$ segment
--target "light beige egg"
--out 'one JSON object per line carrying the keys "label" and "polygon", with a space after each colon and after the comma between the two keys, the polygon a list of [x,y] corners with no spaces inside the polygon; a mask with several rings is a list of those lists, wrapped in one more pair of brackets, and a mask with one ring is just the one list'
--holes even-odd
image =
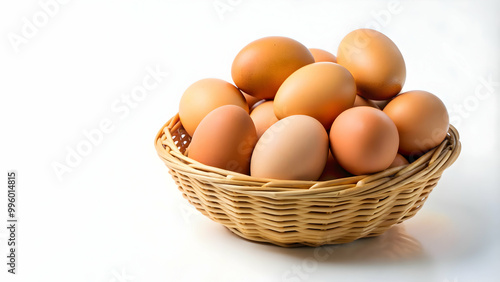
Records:
{"label": "light beige egg", "polygon": [[317,180],[323,172],[326,162],[328,154],[328,136],[326,130],[320,122],[310,116],[300,115],[293,115],[280,120],[267,129],[257,143],[252,155],[251,162],[251,176],[262,178],[266,178],[288,180]]}

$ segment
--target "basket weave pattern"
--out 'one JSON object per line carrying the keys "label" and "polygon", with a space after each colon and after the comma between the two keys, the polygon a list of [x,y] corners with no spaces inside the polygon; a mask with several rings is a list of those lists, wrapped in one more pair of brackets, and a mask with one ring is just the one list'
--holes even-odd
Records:
{"label": "basket weave pattern", "polygon": [[300,181],[261,179],[201,164],[185,156],[190,139],[182,127],[177,114],[166,123],[155,138],[155,145],[158,155],[164,162],[183,196],[198,210],[211,219],[222,224],[234,233],[249,240],[272,243],[280,246],[291,247],[304,245],[315,246],[350,242],[360,238],[380,235],[392,226],[412,217],[421,209],[429,194],[436,185],[444,170],[454,162],[460,153],[461,146],[457,130],[451,125],[446,139],[436,148],[430,151],[406,167],[391,168],[376,174],[345,178],[328,181]]}

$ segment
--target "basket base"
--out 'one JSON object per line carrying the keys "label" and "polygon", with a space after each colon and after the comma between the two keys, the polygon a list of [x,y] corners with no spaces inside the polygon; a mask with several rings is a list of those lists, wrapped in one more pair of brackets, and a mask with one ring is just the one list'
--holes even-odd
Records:
{"label": "basket base", "polygon": [[225,226],[229,231],[239,237],[251,242],[256,243],[268,245],[276,245],[282,247],[288,248],[309,247],[318,247],[326,245],[336,245],[349,243],[361,239],[378,237],[386,232],[372,233],[362,237],[357,237],[337,239],[336,240],[314,241],[295,242],[295,239],[291,242],[287,242],[272,240],[268,238],[263,238],[259,236],[254,236],[240,232],[238,229]]}

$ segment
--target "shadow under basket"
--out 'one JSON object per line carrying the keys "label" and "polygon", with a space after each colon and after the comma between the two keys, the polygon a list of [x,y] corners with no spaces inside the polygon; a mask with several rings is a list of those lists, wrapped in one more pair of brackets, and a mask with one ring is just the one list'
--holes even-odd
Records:
{"label": "shadow under basket", "polygon": [[361,238],[380,235],[392,226],[412,217],[420,210],[445,169],[455,161],[460,153],[461,147],[457,130],[451,124],[446,139],[437,147],[428,152],[407,166],[391,168],[375,174],[351,177],[326,181],[301,181],[262,179],[205,165],[184,156],[191,137],[184,131],[177,114],[164,125],[155,138],[155,147],[160,158],[164,161],[183,196],[199,211],[214,221],[222,224],[235,234],[252,241],[265,242],[285,247],[310,246],[345,243]]}

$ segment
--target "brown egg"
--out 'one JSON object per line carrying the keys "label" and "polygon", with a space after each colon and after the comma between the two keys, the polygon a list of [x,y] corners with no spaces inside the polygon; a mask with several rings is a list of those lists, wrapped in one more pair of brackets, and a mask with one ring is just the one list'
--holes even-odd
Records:
{"label": "brown egg", "polygon": [[311,117],[303,115],[294,115],[280,120],[271,126],[262,136],[257,143],[251,158],[251,176],[262,178],[267,178],[289,180],[317,180],[320,176],[325,166],[328,152],[328,136],[326,131],[322,125],[315,119]]}
{"label": "brown egg", "polygon": [[331,180],[348,177],[353,176],[343,168],[340,165],[335,159],[332,154],[330,150],[329,151],[327,161],[324,169],[319,179],[319,180],[324,181]]}
{"label": "brown egg", "polygon": [[337,59],[336,56],[329,52],[322,49],[314,48],[309,48],[309,50],[313,56],[316,63],[317,62],[330,62],[337,63]]}
{"label": "brown egg", "polygon": [[246,101],[250,110],[252,109],[252,108],[257,102],[262,101],[263,101],[263,99],[257,98],[245,93],[241,93],[243,94]]}
{"label": "brown egg", "polygon": [[353,107],[363,106],[367,106],[372,107],[378,109],[380,108],[374,102],[374,101],[367,99],[363,98],[362,96],[356,95]]}
{"label": "brown egg", "polygon": [[234,83],[244,92],[255,97],[263,99],[273,99],[278,89],[282,83],[288,76],[301,67],[314,62],[314,58],[307,48],[299,42],[287,37],[272,36],[259,39],[252,42],[246,46],[238,53],[233,62],[231,72]]}
{"label": "brown egg", "polygon": [[397,128],[389,117],[381,111],[371,107],[363,106],[348,109],[339,115],[332,125],[330,132],[330,143],[332,150],[334,156],[342,167],[349,172],[356,175],[369,174],[381,171],[387,169],[393,161],[397,153],[399,141]]}
{"label": "brown egg", "polygon": [[389,168],[401,166],[409,164],[408,160],[402,156],[402,155],[398,153],[395,158],[394,160],[389,167]]}
{"label": "brown egg", "polygon": [[398,48],[393,41],[383,34],[377,31],[369,29],[359,29],[353,31],[344,37],[339,46],[337,56],[338,63],[344,66],[350,71],[354,78],[360,95],[367,99],[380,100],[388,99],[394,96],[400,92],[404,84],[406,77],[406,66],[402,55]]}
{"label": "brown egg", "polygon": [[307,115],[315,118],[322,123],[325,128],[329,129],[333,121],[339,114],[353,105],[356,94],[356,88],[353,77],[343,66],[329,62],[321,62],[307,65],[296,71],[285,80],[277,92],[274,102],[274,109],[276,116],[280,119],[293,115]]}
{"label": "brown egg", "polygon": [[406,156],[417,156],[439,145],[446,137],[449,125],[449,118],[448,113],[444,104],[438,97],[428,92],[416,90],[403,93],[397,96],[389,102],[383,111],[392,119],[398,129],[400,139],[399,152]]}
{"label": "brown egg", "polygon": [[369,100],[371,101],[378,106],[379,109],[383,110],[388,103],[389,103],[391,99],[387,99],[389,100]]}
{"label": "brown egg", "polygon": [[181,99],[179,107],[179,117],[182,124],[190,136],[192,137],[198,125],[207,114],[218,107],[225,105],[235,105],[240,107],[248,113],[249,109],[244,97],[240,91],[233,85],[223,80],[212,78],[208,78],[197,81],[186,89]]}
{"label": "brown egg", "polygon": [[248,113],[240,107],[232,105],[226,105],[217,108],[208,114],[200,123],[192,138],[191,143],[188,148],[188,157],[207,165],[246,174],[249,173],[250,158],[257,139],[255,127]]}
{"label": "brown egg", "polygon": [[255,125],[257,133],[259,139],[265,131],[271,126],[278,121],[278,118],[274,115],[273,101],[267,101],[260,104],[253,109],[250,115]]}

